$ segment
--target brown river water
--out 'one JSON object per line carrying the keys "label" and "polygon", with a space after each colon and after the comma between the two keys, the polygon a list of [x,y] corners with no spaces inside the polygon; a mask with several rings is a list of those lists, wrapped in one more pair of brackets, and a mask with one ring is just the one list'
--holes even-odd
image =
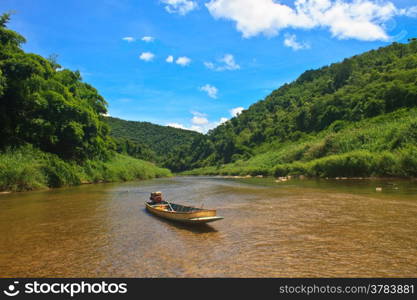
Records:
{"label": "brown river water", "polygon": [[[327,180],[295,180],[279,183],[270,178],[230,179],[207,177],[176,177],[172,178],[117,184],[100,184],[33,192],[0,195],[0,277],[417,277],[417,181]],[[191,227],[162,220],[146,212],[144,205],[150,191],[162,190],[169,201],[216,209],[225,219],[205,226]],[[375,187],[383,187],[381,192],[376,191]]]}

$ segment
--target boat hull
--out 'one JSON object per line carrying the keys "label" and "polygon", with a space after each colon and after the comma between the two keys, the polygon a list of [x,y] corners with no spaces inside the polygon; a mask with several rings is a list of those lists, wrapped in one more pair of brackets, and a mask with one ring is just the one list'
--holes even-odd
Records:
{"label": "boat hull", "polygon": [[223,217],[216,215],[216,210],[199,209],[195,211],[188,212],[184,212],[172,211],[162,209],[162,205],[153,205],[145,201],[146,208],[149,212],[159,217],[167,219],[172,221],[191,224],[200,224],[212,222],[223,219]]}

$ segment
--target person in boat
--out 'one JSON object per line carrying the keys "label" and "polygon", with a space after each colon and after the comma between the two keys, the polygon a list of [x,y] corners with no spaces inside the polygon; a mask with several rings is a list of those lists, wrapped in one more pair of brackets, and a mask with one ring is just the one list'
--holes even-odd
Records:
{"label": "person in boat", "polygon": [[160,203],[162,203],[163,202],[162,193],[158,191],[159,192],[152,192],[150,196],[150,202],[155,204]]}

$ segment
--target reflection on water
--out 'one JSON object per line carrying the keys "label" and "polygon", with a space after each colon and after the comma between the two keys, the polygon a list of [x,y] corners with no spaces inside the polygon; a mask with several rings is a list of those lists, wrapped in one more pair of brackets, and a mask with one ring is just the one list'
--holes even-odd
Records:
{"label": "reflection on water", "polygon": [[[121,184],[104,184],[46,191],[0,195],[0,276],[5,277],[261,277],[361,277],[417,276],[417,183],[412,181],[318,180],[294,180],[278,184],[271,179],[231,179],[196,177],[192,178],[182,177]],[[162,190],[170,201],[215,209],[226,219],[204,226],[192,227],[163,220],[147,213],[144,206],[149,191]],[[382,192],[375,192],[376,185],[382,187]]]}

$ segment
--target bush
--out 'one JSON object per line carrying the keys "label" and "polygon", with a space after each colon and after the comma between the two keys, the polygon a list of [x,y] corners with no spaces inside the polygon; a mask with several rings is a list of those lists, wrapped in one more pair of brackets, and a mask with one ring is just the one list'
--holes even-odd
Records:
{"label": "bush", "polygon": [[35,151],[31,146],[19,149],[7,149],[4,153],[0,155],[0,190],[16,191],[38,189],[46,186],[46,178],[42,172],[41,172],[39,160],[36,158],[40,151]]}
{"label": "bush", "polygon": [[401,168],[400,168],[398,160],[392,153],[386,151],[378,155],[376,155],[375,161],[375,165],[374,169],[375,175],[384,176],[402,176]]}
{"label": "bush", "polygon": [[331,177],[344,176],[348,177],[363,176],[370,176],[373,171],[373,158],[372,154],[367,151],[357,151],[339,155],[334,155],[323,158],[312,162],[312,166],[311,169],[314,174],[321,177]]}
{"label": "bush", "polygon": [[275,167],[273,172],[274,176],[279,177],[285,176],[288,175],[290,169],[289,168],[287,164],[283,164]]}
{"label": "bush", "polygon": [[48,186],[51,187],[58,187],[74,185],[79,185],[81,182],[80,174],[80,170],[76,166],[69,163],[65,162],[56,156],[51,155],[45,160],[45,164],[42,171],[43,171],[47,178]]}
{"label": "bush", "polygon": [[399,151],[399,165],[403,175],[409,177],[413,176],[417,176],[417,146],[409,146],[404,148]]}
{"label": "bush", "polygon": [[106,161],[94,160],[89,160],[81,165],[70,161],[65,161],[53,154],[45,153],[37,149],[30,146],[25,146],[17,149],[10,149],[0,154],[0,190],[17,191],[31,190],[46,187],[57,187],[78,185],[82,183],[125,181],[139,179],[148,179],[156,177],[166,177],[171,175],[169,170],[157,167],[151,163],[147,162],[123,155],[116,154],[110,159]]}

